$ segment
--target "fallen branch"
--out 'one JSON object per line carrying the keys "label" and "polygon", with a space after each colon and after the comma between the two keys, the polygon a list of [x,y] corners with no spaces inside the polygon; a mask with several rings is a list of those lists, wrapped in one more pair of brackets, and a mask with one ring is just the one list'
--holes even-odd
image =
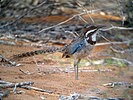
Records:
{"label": "fallen branch", "polygon": [[13,90],[14,94],[18,93],[16,94],[20,93],[19,94],[23,92],[21,91],[18,92],[16,91],[17,87],[21,87],[25,85],[32,85],[34,83],[32,82],[25,82],[15,83],[7,82],[0,80],[0,88],[13,88]]}
{"label": "fallen branch", "polygon": [[[87,8],[86,8],[81,4],[79,3],[81,2],[76,1],[77,4],[83,11],[88,12]],[[84,22],[88,24],[88,23],[85,19],[80,16],[79,17],[80,19],[84,21]],[[88,14],[89,17],[94,24],[95,22],[92,17]]]}
{"label": "fallen branch", "polygon": [[0,62],[5,62],[11,65],[12,66],[17,66],[15,67],[21,66],[21,64],[17,64],[17,63],[8,59],[0,54],[1,61]]}
{"label": "fallen branch", "polygon": [[[9,88],[20,87],[24,85],[31,85],[35,83],[33,82],[26,82],[14,83],[12,83],[8,82],[4,84],[0,84],[0,88]],[[1,80],[1,82],[2,82],[2,81]],[[3,82],[4,82],[4,81],[3,80]]]}
{"label": "fallen branch", "polygon": [[[82,69],[83,70],[79,70],[79,72],[111,72],[113,70],[109,69],[104,69],[106,70],[102,69],[94,70]],[[75,71],[70,71],[73,72]]]}
{"label": "fallen branch", "polygon": [[124,27],[112,26],[112,27],[104,29],[102,28],[98,30],[104,31],[108,31],[114,29],[123,30],[127,30],[125,31],[129,30],[133,30],[133,27],[128,28]]}
{"label": "fallen branch", "polygon": [[125,54],[130,53],[132,53],[133,51],[133,49],[120,50],[118,50],[112,47],[110,47],[113,52],[122,54],[127,53]]}
{"label": "fallen branch", "polygon": [[10,92],[8,91],[0,91],[0,100],[2,100],[2,98],[8,96]]}
{"label": "fallen branch", "polygon": [[133,84],[132,83],[124,82],[110,82],[102,85],[104,86],[114,88],[116,86],[123,86],[131,88],[133,87]]}
{"label": "fallen branch", "polygon": [[38,91],[50,93],[54,93],[52,91],[46,90],[39,88],[31,86],[21,86],[21,88],[28,89],[28,90],[32,89]]}
{"label": "fallen branch", "polygon": [[130,45],[131,44],[133,40],[128,40],[130,41],[117,42],[108,42],[100,43],[96,43],[95,47],[96,46],[109,45],[113,45],[111,44],[115,45],[119,45],[123,44]]}
{"label": "fallen branch", "polygon": [[[25,82],[15,83],[7,82],[0,80],[0,88],[13,88],[13,92],[16,94],[17,93],[22,93],[22,91],[16,92],[17,87],[18,87],[30,90],[32,89],[33,90],[44,92],[50,93],[54,93],[52,91],[46,90],[39,88],[31,86],[27,86],[27,85],[31,85],[35,83],[33,82]],[[0,97],[2,97],[1,94],[0,92]]]}
{"label": "fallen branch", "polygon": [[42,32],[50,29],[61,25],[68,22],[69,21],[75,18],[75,17],[79,17],[79,16],[83,15],[94,12],[100,11],[100,9],[96,9],[98,10],[93,10],[85,12],[78,14],[74,15],[68,19],[64,21],[50,27],[45,28],[39,31],[38,33],[41,33]]}
{"label": "fallen branch", "polygon": [[[78,71],[81,72],[110,72],[113,71],[109,69],[105,70],[107,69],[103,70],[101,69],[97,70],[93,70],[83,69]],[[69,72],[75,72],[73,71],[75,70],[71,71]]]}
{"label": "fallen branch", "polygon": [[133,63],[132,62],[125,59],[115,58],[117,57],[112,57],[113,60],[119,61],[124,63],[125,64],[129,66],[133,66]]}
{"label": "fallen branch", "polygon": [[25,71],[21,69],[19,69],[19,71],[26,75],[30,75],[34,73],[32,71],[32,73],[28,71]]}
{"label": "fallen branch", "polygon": [[9,45],[16,45],[16,43],[14,42],[8,41],[0,40],[0,44]]}
{"label": "fallen branch", "polygon": [[0,84],[7,84],[11,82],[8,82],[0,80]]}
{"label": "fallen branch", "polygon": [[72,93],[74,94],[70,94],[70,96],[65,96],[63,95],[59,96],[59,100],[79,100],[77,99],[86,100],[125,100],[121,98],[102,98],[94,96],[88,96],[76,93]]}

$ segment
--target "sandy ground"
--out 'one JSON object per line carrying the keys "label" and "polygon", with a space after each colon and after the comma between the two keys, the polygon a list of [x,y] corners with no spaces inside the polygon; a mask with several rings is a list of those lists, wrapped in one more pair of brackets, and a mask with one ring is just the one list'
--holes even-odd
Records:
{"label": "sandy ground", "polygon": [[[99,72],[79,72],[79,80],[75,80],[74,73],[75,72],[70,72],[69,70],[73,71],[72,63],[73,63],[72,59],[65,59],[61,58],[61,54],[59,53],[53,53],[55,54],[45,55],[40,55],[32,57],[20,59],[17,63],[20,63],[24,65],[19,67],[14,67],[0,66],[0,79],[5,81],[12,82],[23,82],[30,81],[34,82],[33,86],[47,90],[53,91],[53,93],[51,94],[43,92],[41,92],[33,90],[26,90],[21,88],[17,88],[17,91],[21,90],[24,91],[22,94],[15,94],[12,92],[12,88],[8,88],[11,92],[8,97],[5,97],[4,100],[39,100],[43,97],[47,100],[58,100],[60,95],[70,95],[70,94],[75,92],[81,94],[89,96],[97,96],[103,98],[114,98],[118,97],[119,98],[123,98],[126,100],[132,100],[133,98],[133,89],[131,88],[125,87],[123,86],[111,88],[104,87],[103,84],[110,82],[128,82],[133,83],[133,68],[128,66],[124,67],[110,66],[88,66],[82,65],[82,61],[81,63],[82,67],[80,67],[80,70],[99,70],[97,69],[104,70],[111,70],[113,71]],[[39,48],[30,47],[10,46],[4,45],[0,45],[0,54],[2,54],[6,56],[7,57],[11,56],[13,54],[21,53],[27,51],[36,50]],[[28,71],[32,73],[31,75],[26,75],[20,71],[19,72],[20,69],[24,71]],[[68,70],[68,73],[60,71],[63,70]]]}
{"label": "sandy ground", "polygon": [[[71,59],[65,59],[61,57],[63,55],[60,53],[53,53],[55,54],[43,55],[39,55],[32,57],[25,58],[17,60],[16,61],[16,62],[21,64],[24,66],[16,67],[3,66],[0,61],[0,80],[16,83],[19,82],[30,82],[28,81],[34,82],[33,86],[35,87],[42,88],[42,89],[51,91],[54,93],[49,94],[49,93],[32,90],[26,90],[21,88],[17,88],[17,91],[24,91],[20,94],[14,94],[13,92],[13,88],[7,88],[3,90],[9,90],[10,92],[9,96],[8,97],[4,97],[3,100],[44,100],[41,98],[45,98],[45,100],[58,100],[60,95],[70,95],[70,94],[75,92],[83,95],[92,96],[97,96],[101,98],[122,98],[125,100],[133,100],[133,88],[129,88],[124,86],[117,86],[113,88],[104,87],[103,84],[105,84],[109,82],[126,82],[133,83],[133,68],[132,66],[128,66],[122,67],[106,65],[90,66],[86,65],[87,61],[88,60],[83,60],[80,65],[79,80],[75,80],[75,78],[73,70],[73,60]],[[1,45],[0,43],[0,54],[1,54],[8,58],[14,54],[17,54],[25,52],[34,50],[38,50],[40,48],[33,47],[15,46],[5,45]],[[42,22],[46,23],[53,22],[59,23],[69,18],[70,17],[62,16],[63,17],[57,16],[53,16],[55,17],[41,18],[30,18],[30,20],[26,18],[21,20],[23,22],[27,22],[31,23]],[[115,13],[120,12],[115,9],[117,8],[119,10],[120,7],[118,5],[115,1],[100,0],[101,2],[94,5],[95,9],[103,9],[110,8],[112,9],[114,14],[118,15]],[[99,20],[94,22],[100,22],[108,25],[112,24],[109,21],[104,21],[107,20],[120,20],[120,18],[118,17],[113,16],[109,15],[99,15],[91,14],[91,17],[93,17]],[[26,28],[21,22],[19,27],[19,24],[17,29],[21,28],[21,30]],[[89,70],[112,70],[103,72],[99,71],[93,72],[89,72]],[[28,75],[27,75],[21,72],[20,69],[24,71],[28,71],[32,74]],[[68,11],[67,13],[67,9],[62,12],[69,14],[74,10],[70,9]],[[87,19],[92,22],[92,20],[90,20],[90,15],[85,15],[84,18]],[[18,41],[17,45],[23,45],[23,43]],[[126,34],[125,40],[128,35],[131,40],[130,35]],[[73,21],[69,23],[77,23],[77,20],[76,22],[72,20]],[[44,27],[40,25],[40,26],[36,27],[35,29],[39,27],[42,28]],[[82,72],[82,70],[86,70],[88,72]],[[10,29],[6,32],[10,33]],[[2,31],[2,35],[6,33]],[[5,19],[0,19],[2,21]],[[113,23],[114,26],[116,24],[114,23]],[[31,30],[32,28],[34,28],[32,25]],[[0,93],[2,89],[0,89]],[[106,10],[109,11],[111,10]],[[100,20],[103,19],[102,21]],[[79,20],[78,23],[80,22]],[[96,51],[98,50],[97,48]]]}

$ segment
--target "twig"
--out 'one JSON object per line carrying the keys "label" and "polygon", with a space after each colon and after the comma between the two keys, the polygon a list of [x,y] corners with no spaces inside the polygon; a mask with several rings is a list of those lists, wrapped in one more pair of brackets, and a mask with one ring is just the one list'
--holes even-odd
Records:
{"label": "twig", "polygon": [[0,80],[0,84],[7,84],[11,82],[5,82],[7,81]]}
{"label": "twig", "polygon": [[[0,27],[1,28],[11,25],[15,23],[26,15],[28,14],[35,9],[36,9],[44,5],[47,1],[48,0],[46,0],[44,1],[35,7],[32,7],[34,8],[27,10],[29,11],[25,11],[27,12],[23,14],[17,18],[16,19],[16,20],[10,23],[8,23]],[[48,7],[48,6],[47,5],[47,7]]]}
{"label": "twig", "polygon": [[94,10],[85,12],[78,14],[74,15],[66,20],[57,24],[50,27],[45,28],[39,31],[38,33],[41,33],[42,32],[50,29],[56,27],[65,23],[75,18],[76,17],[80,17],[78,16],[84,15],[90,13],[99,11],[101,9],[96,9],[98,10]]}
{"label": "twig", "polygon": [[102,85],[104,86],[111,87],[112,88],[116,86],[125,86],[130,88],[133,87],[133,84],[132,83],[124,82],[110,82]]}
{"label": "twig", "polygon": [[[88,12],[88,10],[82,5],[78,2],[75,3],[79,4],[77,5],[83,9],[83,11]],[[83,18],[81,17],[83,16],[79,16],[79,18],[81,18],[85,23],[89,23]],[[89,15],[89,17],[93,23],[95,23],[92,17]]]}
{"label": "twig", "polygon": [[[113,47],[114,44],[108,39],[104,36],[100,34],[97,35],[99,35],[105,40],[111,44]],[[115,46],[117,46],[116,43]]]}
{"label": "twig", "polygon": [[29,75],[34,74],[28,71],[24,71],[21,69],[18,70],[20,71],[24,74]]}
{"label": "twig", "polygon": [[104,31],[108,31],[113,29],[124,30],[133,30],[133,27],[128,28],[124,27],[112,26],[112,27],[104,29],[104,28],[99,29],[99,30]]}
{"label": "twig", "polygon": [[128,45],[133,41],[131,40],[127,41],[119,42],[110,42],[98,43],[94,46],[96,46],[109,45],[113,44],[114,45],[127,44]]}
{"label": "twig", "polygon": [[[83,69],[78,71],[81,72],[110,72],[113,71],[109,69],[105,70],[107,69],[103,70],[101,69],[97,70],[93,70]],[[69,71],[69,73],[72,72],[74,72],[74,70],[70,70],[72,71]],[[66,72],[65,70],[64,72]],[[68,71],[67,70],[67,72],[68,72]]]}
{"label": "twig", "polygon": [[105,40],[108,42],[112,42],[104,36],[100,34],[97,35],[99,35]]}
{"label": "twig", "polygon": [[[0,88],[13,88],[13,91],[14,93],[18,93],[16,92],[17,87],[24,88],[24,89],[28,89],[29,91],[30,89],[36,90],[36,91],[47,92],[47,93],[54,93],[52,91],[49,91],[49,90],[44,90],[45,89],[37,88],[37,87],[27,86],[27,85],[31,85],[34,84],[34,82],[20,82],[20,83],[11,83],[11,82],[7,82],[0,80]],[[25,85],[26,85],[26,86]],[[0,95],[1,96],[1,95]]]}
{"label": "twig", "polygon": [[80,36],[79,35],[77,32],[65,31],[63,32],[68,33],[69,33],[73,35],[75,38]]}
{"label": "twig", "polygon": [[[105,40],[108,42],[109,42],[110,45],[111,43],[112,47],[114,45],[118,45],[114,43],[116,42],[112,42],[108,39],[102,35],[101,34],[97,34],[100,36]],[[123,42],[126,43],[128,46],[131,42],[132,43],[133,40],[131,40]],[[123,43],[122,41],[121,43]]]}
{"label": "twig", "polygon": [[113,70],[109,69],[105,70],[107,69],[104,70],[100,69],[98,70],[82,70],[78,72],[111,72]]}
{"label": "twig", "polygon": [[57,24],[50,27],[45,28],[39,31],[38,33],[41,33],[42,32],[50,29],[56,27],[65,23],[71,20],[76,17],[75,15],[70,18],[62,22]]}
{"label": "twig", "polygon": [[80,100],[78,99],[85,100],[125,100],[121,98],[102,98],[94,96],[88,96],[76,93],[72,93],[74,94],[70,94],[70,96],[66,96],[62,95],[59,96],[59,100]]}
{"label": "twig", "polygon": [[16,43],[15,42],[7,41],[0,40],[0,44],[9,45],[16,45]]}
{"label": "twig", "polygon": [[61,95],[59,96],[59,100],[78,100],[78,99],[80,95],[81,94],[75,93],[71,94],[69,95],[71,96],[67,96]]}
{"label": "twig", "polygon": [[112,57],[112,59],[123,62],[125,64],[129,66],[133,66],[133,63],[132,62],[125,59],[115,58],[117,57]]}
{"label": "twig", "polygon": [[0,54],[1,62],[6,62],[12,66],[18,66],[16,67],[21,66],[21,64],[17,64],[17,63],[8,59]]}
{"label": "twig", "polygon": [[7,88],[20,87],[24,85],[31,85],[35,82],[25,82],[15,83],[11,83],[9,82],[5,84],[0,84],[0,88]]}
{"label": "twig", "polygon": [[10,92],[8,90],[6,91],[2,92],[4,91],[0,91],[0,100],[2,100],[2,97],[4,97],[8,96]]}
{"label": "twig", "polygon": [[124,54],[124,53],[128,53],[133,52],[133,49],[120,50],[118,50],[114,48],[112,46],[110,47],[113,52]]}
{"label": "twig", "polygon": [[31,86],[21,86],[21,88],[28,89],[28,90],[32,89],[38,91],[50,93],[54,93],[52,91],[46,90],[39,88]]}
{"label": "twig", "polygon": [[89,23],[81,16],[78,17],[87,24]]}
{"label": "twig", "polygon": [[[10,83],[10,82],[1,81],[2,84],[0,84],[0,88],[13,88],[13,91],[15,95],[16,93],[18,93],[18,92],[16,92],[17,87],[20,87],[24,85],[32,85],[33,84],[33,82],[20,82],[20,83]],[[5,83],[5,84],[4,84]],[[20,92],[19,92],[20,93]]]}

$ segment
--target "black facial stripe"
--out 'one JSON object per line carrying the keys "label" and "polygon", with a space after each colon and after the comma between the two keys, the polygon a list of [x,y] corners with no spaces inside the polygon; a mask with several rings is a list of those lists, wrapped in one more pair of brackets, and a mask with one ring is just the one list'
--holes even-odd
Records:
{"label": "black facial stripe", "polygon": [[94,40],[92,45],[97,43],[96,42],[96,40],[95,42]]}
{"label": "black facial stripe", "polygon": [[91,30],[97,29],[99,28],[93,25],[89,25],[88,27],[88,25],[84,27],[84,33],[86,33]]}
{"label": "black facial stripe", "polygon": [[88,41],[88,43],[92,45],[96,44],[96,41]]}
{"label": "black facial stripe", "polygon": [[89,30],[94,29],[98,28],[97,27],[93,25],[88,25],[83,28],[85,28]]}

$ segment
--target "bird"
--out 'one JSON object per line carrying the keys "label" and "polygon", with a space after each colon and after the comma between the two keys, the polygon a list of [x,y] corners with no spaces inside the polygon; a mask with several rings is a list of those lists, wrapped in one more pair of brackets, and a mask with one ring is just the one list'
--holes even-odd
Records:
{"label": "bird", "polygon": [[73,41],[68,45],[66,47],[63,53],[62,57],[65,58],[73,58],[74,60],[74,65],[75,79],[78,80],[78,67],[80,66],[78,66],[81,60],[81,59],[86,57],[90,54],[91,54],[92,51],[96,43],[96,37],[98,33],[98,31],[101,27],[102,26],[90,25],[86,25],[83,29],[82,33],[78,36],[80,37],[76,37],[78,38],[73,40],[75,41]]}
{"label": "bird", "polygon": [[86,57],[90,54],[91,54],[92,51],[96,43],[96,37],[98,33],[98,30],[102,27],[104,26],[98,25],[85,25],[82,29],[81,33],[76,38],[72,40],[70,44],[68,44],[61,48],[53,47],[43,50],[38,50],[27,52],[25,52],[21,54],[17,54],[12,56],[11,59],[12,60],[21,58],[26,57],[28,57],[40,54],[52,53],[57,52],[61,52],[63,53],[62,58],[73,58],[74,60],[74,65],[75,79],[78,80],[78,66],[81,60],[81,59]]}

